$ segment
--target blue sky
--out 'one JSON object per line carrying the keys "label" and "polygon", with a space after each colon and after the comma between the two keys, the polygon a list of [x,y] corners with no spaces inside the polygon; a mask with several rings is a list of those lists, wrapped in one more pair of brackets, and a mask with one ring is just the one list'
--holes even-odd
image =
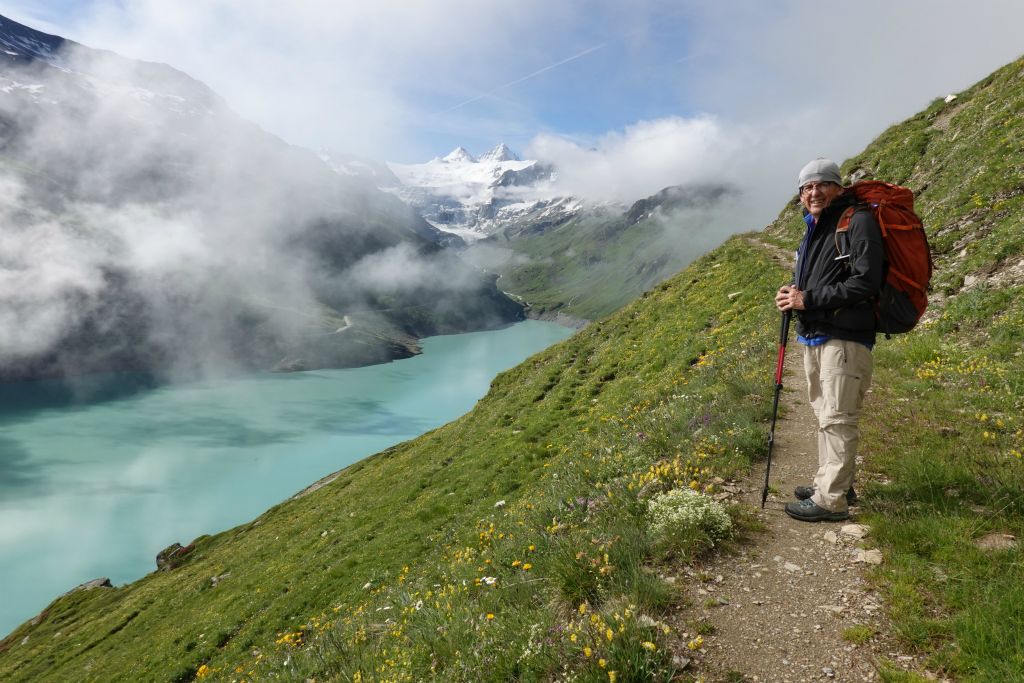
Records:
{"label": "blue sky", "polygon": [[[429,2],[384,2],[372,17],[354,18],[355,27],[339,17],[338,3],[304,0],[297,3],[306,17],[319,15],[336,30],[333,46],[331,31],[309,25],[303,17],[292,25],[274,25],[275,11],[258,18],[269,2],[195,2],[192,9],[160,9],[157,2],[65,0],[0,1],[0,11],[35,27],[131,56],[167,62],[210,84],[246,115],[268,123],[276,117],[259,111],[273,108],[278,76],[248,72],[239,64],[234,69],[221,41],[239,49],[236,53],[275,57],[283,70],[313,65],[304,89],[322,103],[323,90],[343,86],[338,95],[339,110],[354,105],[342,102],[344,92],[357,98],[356,106],[372,110],[401,108],[407,116],[383,140],[353,131],[348,135],[325,128],[323,144],[342,146],[381,158],[409,154],[402,162],[445,153],[460,143],[478,153],[502,140],[522,150],[536,133],[544,131],[587,139],[631,122],[693,112],[677,84],[689,55],[686,13],[666,3],[634,14],[630,3],[597,3],[552,9],[528,0],[514,10],[482,9],[462,0]],[[240,76],[256,87],[264,86],[265,103],[251,105],[247,86],[239,81]],[[324,77],[325,61],[343,72],[362,71],[372,82],[342,74]],[[183,30],[191,33],[188,52],[172,48]],[[292,138],[306,137],[279,123],[267,126]],[[411,5],[419,5],[415,21],[398,21]],[[416,51],[406,54],[392,50],[395,43],[412,44]]]}
{"label": "blue sky", "polygon": [[482,3],[477,0],[376,0],[370,4],[325,0],[190,0],[184,4],[157,0],[0,0],[0,13],[38,28],[132,57],[169,63],[212,86],[242,115],[295,144],[408,163],[443,155],[459,144],[477,154],[503,141],[519,152],[559,163],[581,194],[623,197],[652,192],[670,184],[712,179],[757,186],[773,206],[793,182],[784,172],[819,154],[841,159],[856,153],[887,126],[918,111],[934,99],[963,88],[1023,53],[1024,1],[975,0],[967,13],[959,0],[862,0],[852,3],[794,0],[741,1],[737,0],[518,0],[514,3]]}

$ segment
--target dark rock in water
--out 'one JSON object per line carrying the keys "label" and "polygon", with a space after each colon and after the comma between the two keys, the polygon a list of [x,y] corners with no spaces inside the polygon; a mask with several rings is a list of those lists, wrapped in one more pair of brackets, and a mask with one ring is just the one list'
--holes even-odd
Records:
{"label": "dark rock in water", "polygon": [[174,543],[169,546],[158,553],[156,559],[157,571],[168,571],[176,568],[184,563],[185,557],[195,548],[194,543],[187,546],[182,546],[178,543]]}

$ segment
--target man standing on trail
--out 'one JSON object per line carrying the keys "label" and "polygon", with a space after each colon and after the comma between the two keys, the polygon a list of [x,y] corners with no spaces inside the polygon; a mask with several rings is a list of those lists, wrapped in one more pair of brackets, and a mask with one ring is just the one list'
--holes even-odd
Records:
{"label": "man standing on trail", "polygon": [[858,422],[865,393],[870,385],[873,365],[872,354],[876,326],[874,305],[882,284],[885,254],[879,225],[870,210],[855,211],[846,232],[836,232],[842,213],[857,202],[852,193],[842,186],[839,167],[831,160],[819,158],[807,164],[799,173],[798,185],[807,231],[797,253],[794,283],[780,288],[774,300],[780,311],[796,311],[798,340],[803,346],[803,361],[808,383],[809,399],[818,422],[818,469],[810,486],[797,486],[794,493],[798,500],[785,506],[788,515],[801,521],[840,521],[849,518],[848,506],[855,500],[853,484],[859,435]]}

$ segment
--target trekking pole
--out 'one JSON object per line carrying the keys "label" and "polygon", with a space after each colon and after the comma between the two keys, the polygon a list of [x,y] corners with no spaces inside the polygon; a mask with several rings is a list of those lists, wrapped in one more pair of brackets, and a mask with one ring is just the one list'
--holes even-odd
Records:
{"label": "trekking pole", "polygon": [[768,451],[764,484],[762,494],[761,507],[764,509],[768,492],[771,457],[778,411],[779,399],[782,388],[782,375],[791,315],[791,310],[787,310],[782,313],[779,347],[775,375],[775,389],[772,420],[768,441]]}

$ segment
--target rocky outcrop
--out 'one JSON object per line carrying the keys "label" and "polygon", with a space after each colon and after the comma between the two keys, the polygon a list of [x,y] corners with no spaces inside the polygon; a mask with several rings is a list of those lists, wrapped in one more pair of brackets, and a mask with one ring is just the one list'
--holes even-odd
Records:
{"label": "rocky outcrop", "polygon": [[178,543],[174,543],[157,553],[156,560],[157,571],[169,571],[180,566],[186,561],[186,557],[195,550],[195,545],[191,544],[184,546]]}

